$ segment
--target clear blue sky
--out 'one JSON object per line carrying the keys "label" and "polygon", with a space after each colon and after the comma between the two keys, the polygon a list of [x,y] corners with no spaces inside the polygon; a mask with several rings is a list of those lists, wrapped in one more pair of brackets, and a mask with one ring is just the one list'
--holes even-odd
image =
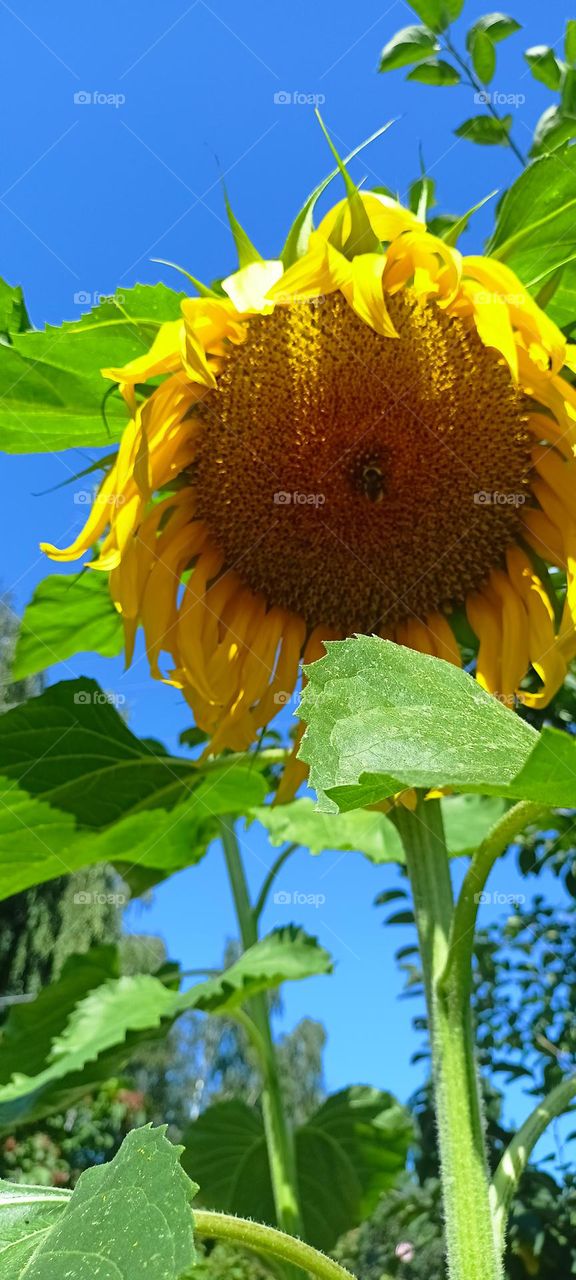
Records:
{"label": "clear blue sky", "polygon": [[[45,6],[31,0],[0,0],[2,151],[0,210],[0,274],[24,287],[33,322],[39,327],[81,315],[75,294],[107,294],[140,281],[181,285],[181,278],[150,261],[154,256],[176,261],[206,280],[234,269],[235,261],[218,179],[224,172],[235,211],[263,253],[275,257],[294,213],[332,163],[309,104],[275,102],[275,95],[315,95],[339,148],[345,152],[392,117],[400,117],[390,131],[356,162],[356,177],[397,189],[403,197],[419,170],[419,143],[443,210],[462,213],[496,187],[507,186],[519,167],[510,151],[478,148],[453,136],[451,127],[478,111],[467,88],[436,90],[405,84],[402,73],[376,75],[379,50],[396,29],[416,20],[404,1],[336,4],[331,0],[252,1],[242,6],[230,0],[163,0],[88,0]],[[374,869],[357,856],[314,858],[301,852],[284,872],[278,887],[326,896],[323,908],[303,907],[298,921],[317,934],[337,959],[336,976],[294,985],[285,991],[285,1027],[305,1014],[323,1019],[330,1033],[325,1065],[330,1089],[361,1080],[393,1089],[405,1098],[422,1076],[406,1064],[417,1043],[409,1027],[415,1005],[397,1000],[401,984],[393,963],[393,949],[409,939],[408,929],[384,930],[371,902],[378,891],[396,883],[396,871]],[[63,545],[83,523],[84,508],[73,503],[75,487],[35,496],[68,478],[90,459],[76,453],[1,459],[0,582],[21,609],[48,568],[36,548],[41,538]],[[225,938],[235,931],[220,853],[213,849],[202,865],[177,877],[158,892],[152,909],[130,915],[130,925],[164,934],[171,954],[188,968],[219,963]],[[188,719],[178,693],[150,682],[141,652],[130,672],[123,674],[121,662],[81,657],[51,672],[51,680],[91,674],[106,688],[124,693],[134,731],[161,737],[173,748]],[[517,141],[526,150],[533,126],[550,95],[530,78],[520,50],[540,42],[560,46],[563,24],[560,5],[511,0],[511,10],[525,30],[500,48],[494,89],[526,98],[512,110]],[[273,856],[254,827],[244,840],[250,881],[256,886]],[[479,249],[492,214],[482,213],[467,240],[469,252]],[[504,892],[524,891],[510,863],[500,871]],[[85,93],[116,96],[117,104],[74,101]],[[266,926],[287,922],[284,907],[268,911]],[[491,6],[467,3],[471,20]]]}

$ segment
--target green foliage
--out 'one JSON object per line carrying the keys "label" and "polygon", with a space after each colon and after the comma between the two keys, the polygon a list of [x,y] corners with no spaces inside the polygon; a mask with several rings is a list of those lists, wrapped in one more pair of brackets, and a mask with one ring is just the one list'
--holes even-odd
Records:
{"label": "green foliage", "polygon": [[120,616],[114,607],[110,596],[106,575],[88,571],[76,576],[50,575],[37,586],[22,619],[12,669],[13,679],[19,680],[42,671],[55,662],[61,662],[81,652],[97,653],[107,657],[120,653],[123,646],[123,630]]}
{"label": "green foliage", "polygon": [[0,898],[61,875],[64,864],[70,871],[105,861],[158,870],[157,878],[199,860],[217,831],[219,814],[237,813],[262,803],[269,787],[256,759],[253,766],[223,762],[205,771],[191,760],[170,757],[136,738],[114,707],[115,695],[103,693],[94,681],[78,680],[51,686],[42,695],[0,717]]}
{"label": "green foliage", "polygon": [[573,326],[576,291],[576,231],[574,186],[576,171],[576,152],[569,146],[537,159],[513,185],[506,194],[500,206],[494,230],[487,247],[488,252],[508,265],[533,292],[537,292],[545,280],[562,268],[560,282],[548,306],[549,314],[561,325]]}
{"label": "green foliage", "polygon": [[[20,313],[20,331],[12,330],[9,344],[2,347],[0,366],[0,448],[6,452],[41,452],[84,446],[105,446],[119,439],[127,420],[127,410],[122,398],[116,393],[104,402],[106,386],[99,371],[105,367],[119,367],[140,355],[150,347],[162,323],[179,318],[183,295],[175,293],[162,284],[153,286],[139,285],[102,302],[80,319],[41,331],[23,330],[24,312]],[[0,297],[6,298],[6,285]]]}
{"label": "green foliage", "polygon": [[[253,810],[252,816],[266,828],[271,844],[279,846],[285,843],[296,844],[307,848],[313,856],[327,850],[348,852],[357,851],[376,864],[391,862],[404,863],[405,859],[400,837],[392,821],[382,813],[361,809],[339,814],[318,812],[313,799],[304,797],[285,805],[268,805]],[[475,849],[489,829],[504,812],[505,802],[498,799],[470,796],[452,796],[444,798],[442,805],[448,848],[453,856],[461,856]]]}
{"label": "green foliage", "polygon": [[162,1129],[143,1128],[130,1133],[111,1163],[85,1171],[73,1193],[29,1187],[21,1189],[7,1182],[0,1187],[0,1280],[53,1280],[55,1273],[67,1276],[67,1280],[85,1280],[86,1262],[90,1258],[90,1274],[102,1280],[140,1280],[143,1273],[151,1280],[178,1280],[194,1262],[193,1221],[190,1205],[197,1187],[187,1178],[178,1161],[179,1150],[167,1142]]}
{"label": "green foliage", "polygon": [[35,1001],[11,1009],[0,1044],[0,1127],[9,1132],[16,1123],[31,1123],[83,1096],[129,1061],[137,1046],[162,1034],[188,1009],[227,1015],[235,1011],[260,992],[273,990],[286,981],[331,972],[331,959],[314,939],[292,926],[272,932],[242,954],[228,969],[182,993],[174,988],[178,976],[170,966],[157,976],[142,974],[119,976],[119,959],[113,948],[101,948],[68,962],[59,981],[44,989]]}
{"label": "green foliage", "polygon": [[422,61],[438,51],[440,47],[433,33],[425,27],[415,26],[409,26],[398,32],[384,48],[381,55],[379,67],[380,72],[389,71]]}
{"label": "green foliage", "polygon": [[[365,1217],[377,1203],[380,1193],[394,1184],[405,1166],[412,1128],[403,1109],[387,1094],[356,1086],[329,1097],[315,1114],[294,1133],[297,1173],[303,1205],[305,1240],[324,1251],[332,1248],[338,1236]],[[276,1216],[263,1125],[259,1113],[238,1100],[214,1105],[200,1115],[184,1136],[183,1167],[196,1172],[201,1184],[201,1199],[210,1207],[275,1224]]]}

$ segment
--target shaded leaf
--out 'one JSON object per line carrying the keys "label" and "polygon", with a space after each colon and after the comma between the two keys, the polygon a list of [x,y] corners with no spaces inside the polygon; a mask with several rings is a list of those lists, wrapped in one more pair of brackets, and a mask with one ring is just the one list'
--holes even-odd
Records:
{"label": "shaded leaf", "polygon": [[474,26],[468,34],[467,44],[471,53],[474,70],[482,83],[486,85],[490,83],[493,78],[496,67],[496,53],[493,41],[487,30],[479,26]]}
{"label": "shaded leaf", "polygon": [[[339,1236],[356,1225],[368,1215],[384,1191],[391,1189],[404,1169],[412,1130],[406,1111],[388,1094],[356,1085],[331,1096],[295,1135],[297,1173],[303,1206],[304,1238],[317,1249],[330,1250]],[[228,1101],[211,1106],[186,1130],[183,1166],[194,1171],[200,1182],[202,1202],[221,1211],[256,1218],[275,1226],[276,1218],[263,1126],[260,1114],[240,1101]]]}

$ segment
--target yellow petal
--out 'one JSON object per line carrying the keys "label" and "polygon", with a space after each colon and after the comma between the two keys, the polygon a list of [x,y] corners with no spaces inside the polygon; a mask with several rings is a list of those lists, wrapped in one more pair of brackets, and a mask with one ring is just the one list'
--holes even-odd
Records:
{"label": "yellow petal", "polygon": [[282,277],[284,268],[282,262],[277,259],[259,262],[253,262],[229,276],[222,281],[222,286],[238,311],[264,313],[272,311],[272,304],[267,300],[269,291]]}

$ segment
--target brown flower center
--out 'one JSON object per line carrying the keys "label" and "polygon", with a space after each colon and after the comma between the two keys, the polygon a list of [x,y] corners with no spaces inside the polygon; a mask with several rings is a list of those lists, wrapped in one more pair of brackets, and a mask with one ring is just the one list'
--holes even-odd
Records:
{"label": "brown flower center", "polygon": [[338,293],[321,301],[277,308],[273,314],[250,319],[245,343],[230,349],[217,388],[204,402],[197,460],[193,477],[199,518],[207,523],[213,540],[242,580],[269,601],[302,615],[311,626],[321,622],[342,632],[378,630],[413,615],[423,619],[436,609],[449,609],[482,584],[519,533],[519,514],[527,497],[530,461],[526,423],[526,403],[497,352],[486,348],[466,321],[450,317],[434,303],[420,304],[409,289],[387,299],[399,339],[382,338],[363,322]]}

